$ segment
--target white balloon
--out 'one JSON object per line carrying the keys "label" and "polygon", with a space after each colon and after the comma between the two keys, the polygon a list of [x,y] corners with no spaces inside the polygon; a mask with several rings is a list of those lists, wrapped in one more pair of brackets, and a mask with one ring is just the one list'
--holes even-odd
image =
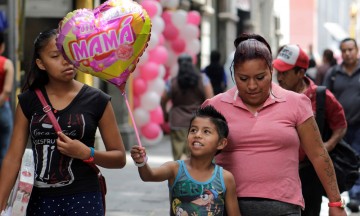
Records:
{"label": "white balloon", "polygon": [[177,61],[178,56],[171,50],[173,49],[168,49],[168,58],[166,63],[165,64],[166,66],[171,67],[178,62]]}
{"label": "white balloon", "polygon": [[182,28],[186,25],[187,19],[187,12],[183,10],[177,10],[171,15],[171,19],[175,27],[176,27],[181,31]]}
{"label": "white balloon", "polygon": [[194,39],[190,41],[185,42],[187,43],[186,44],[185,52],[189,53],[191,55],[197,55],[200,51],[200,41],[198,39]]}
{"label": "white balloon", "polygon": [[153,3],[157,8],[157,12],[155,16],[161,16],[161,15],[163,11],[161,3],[156,1],[153,1]]}
{"label": "white balloon", "polygon": [[165,77],[166,73],[166,69],[164,65],[160,64],[159,67],[159,73],[158,78],[164,79],[163,78]]}
{"label": "white balloon", "polygon": [[158,16],[154,17],[151,20],[152,24],[151,33],[152,36],[155,32],[155,34],[160,34],[164,31],[165,25],[165,24],[162,18]]}
{"label": "white balloon", "polygon": [[168,6],[167,5],[168,0],[160,0],[160,4],[164,7]]}
{"label": "white balloon", "polygon": [[157,46],[159,42],[159,39],[158,34],[151,34],[150,39],[148,43],[148,45],[147,50],[151,50]]}
{"label": "white balloon", "polygon": [[170,69],[170,74],[171,78],[176,77],[178,74],[179,67],[178,63],[175,63]]}
{"label": "white balloon", "polygon": [[145,64],[148,60],[148,54],[147,50],[145,50],[139,59],[139,63],[138,61],[137,66],[141,66]]}
{"label": "white balloon", "polygon": [[179,5],[179,0],[165,0],[165,7],[169,8],[170,9],[176,9]]}
{"label": "white balloon", "polygon": [[149,111],[154,109],[158,106],[160,105],[160,95],[153,91],[146,91],[140,98],[140,103],[142,108]]}
{"label": "white balloon", "polygon": [[150,116],[149,111],[146,110],[140,107],[139,107],[134,110],[134,119],[137,126],[140,127],[147,124],[150,120]]}
{"label": "white balloon", "polygon": [[197,38],[199,35],[199,28],[196,26],[191,24],[187,24],[180,32],[180,37],[184,39],[186,41],[191,41],[193,39],[197,39]]}
{"label": "white balloon", "polygon": [[148,82],[147,91],[153,91],[157,93],[157,94],[161,96],[163,93],[165,89],[165,81],[163,79],[159,78],[152,80]]}

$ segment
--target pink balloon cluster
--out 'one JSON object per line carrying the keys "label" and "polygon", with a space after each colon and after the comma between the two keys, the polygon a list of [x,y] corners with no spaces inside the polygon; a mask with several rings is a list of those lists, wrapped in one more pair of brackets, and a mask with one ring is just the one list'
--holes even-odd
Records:
{"label": "pink balloon cluster", "polygon": [[164,65],[168,59],[168,50],[164,45],[164,38],[162,34],[165,26],[161,16],[162,12],[162,6],[157,0],[143,0],[140,4],[148,13],[152,23],[152,30],[150,39],[146,50],[143,54],[138,63],[137,67],[134,72],[133,86],[134,116],[135,123],[139,129],[142,140],[148,144],[155,143],[161,140],[163,136],[163,132],[160,125],[164,123],[163,112],[160,104],[161,96],[165,88],[165,80],[164,82],[165,69]]}
{"label": "pink balloon cluster", "polygon": [[169,52],[168,56],[168,60],[165,64],[167,71],[167,75],[176,76],[178,69],[177,61],[179,54],[186,53],[192,56],[195,65],[197,61],[197,55],[200,51],[200,42],[199,38],[200,34],[199,26],[201,21],[201,17],[199,12],[195,11],[173,10],[163,11],[162,17],[165,23],[165,26],[163,34],[165,39],[165,45],[168,49]]}
{"label": "pink balloon cluster", "polygon": [[[200,14],[196,11],[192,11],[176,10],[179,4],[179,0],[143,0],[140,4],[148,12],[152,25],[151,35],[147,48],[141,57],[134,72],[133,87],[134,109],[134,116],[135,122],[139,129],[143,141],[148,144],[155,143],[161,140],[163,136],[163,132],[160,125],[164,124],[163,111],[160,105],[161,96],[165,88],[165,80],[172,76],[176,76],[178,68],[177,59],[180,54],[185,53],[190,54],[193,58],[195,64],[197,60],[197,55],[200,51],[200,45],[199,36],[200,34],[199,27],[201,20]],[[172,9],[163,11],[163,9]]]}

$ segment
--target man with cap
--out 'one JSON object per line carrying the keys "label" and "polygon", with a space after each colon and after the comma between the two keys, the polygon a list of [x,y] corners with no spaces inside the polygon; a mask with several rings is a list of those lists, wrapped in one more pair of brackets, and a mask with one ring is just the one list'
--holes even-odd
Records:
{"label": "man with cap", "polygon": [[[314,113],[316,116],[316,88],[318,87],[312,80],[305,76],[306,71],[309,66],[309,58],[305,52],[297,45],[290,44],[283,47],[277,57],[273,62],[273,66],[277,71],[277,78],[280,86],[288,90],[304,94],[310,98]],[[310,216],[319,216],[321,210],[321,206],[323,190],[320,180],[319,180],[311,163],[305,166],[301,166],[306,164],[306,156],[303,150],[301,148],[299,152],[300,168],[299,173],[302,184],[303,195],[305,202],[305,210],[302,211],[301,215]],[[345,135],[347,127],[344,111],[341,105],[330,91],[326,88],[325,111],[325,118],[329,127],[332,131],[332,135],[328,140],[324,140],[324,144],[328,152],[332,150],[341,138]]]}

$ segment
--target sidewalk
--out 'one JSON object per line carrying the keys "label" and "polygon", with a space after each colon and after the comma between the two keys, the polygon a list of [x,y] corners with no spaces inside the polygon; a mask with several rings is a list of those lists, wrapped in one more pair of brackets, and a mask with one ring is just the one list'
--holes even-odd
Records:
{"label": "sidewalk", "polygon": [[[106,216],[164,216],[169,215],[169,203],[167,182],[144,182],[140,179],[137,168],[134,164],[129,152],[127,152],[127,164],[122,170],[101,169],[106,178],[107,183],[106,208],[107,206]],[[155,145],[145,146],[147,148],[148,160],[149,165],[153,167],[159,166],[167,161],[173,160],[171,150],[170,141],[168,136],[164,136],[163,140]]]}

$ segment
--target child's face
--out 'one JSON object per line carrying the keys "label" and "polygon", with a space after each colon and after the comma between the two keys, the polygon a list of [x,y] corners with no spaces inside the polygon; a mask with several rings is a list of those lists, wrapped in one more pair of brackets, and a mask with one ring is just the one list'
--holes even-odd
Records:
{"label": "child's face", "polygon": [[48,44],[43,48],[39,54],[40,54],[40,58],[36,60],[36,62],[39,68],[43,70],[47,71],[50,80],[55,79],[61,81],[66,81],[64,82],[71,80],[75,77],[76,73],[73,66],[66,61],[59,50],[57,49],[56,44],[55,35],[53,38],[49,40]]}
{"label": "child's face", "polygon": [[188,137],[188,145],[192,155],[203,155],[208,154],[214,156],[217,151],[223,149],[227,143],[226,138],[220,139],[215,124],[208,118],[200,117],[196,117],[192,122],[189,130]]}

